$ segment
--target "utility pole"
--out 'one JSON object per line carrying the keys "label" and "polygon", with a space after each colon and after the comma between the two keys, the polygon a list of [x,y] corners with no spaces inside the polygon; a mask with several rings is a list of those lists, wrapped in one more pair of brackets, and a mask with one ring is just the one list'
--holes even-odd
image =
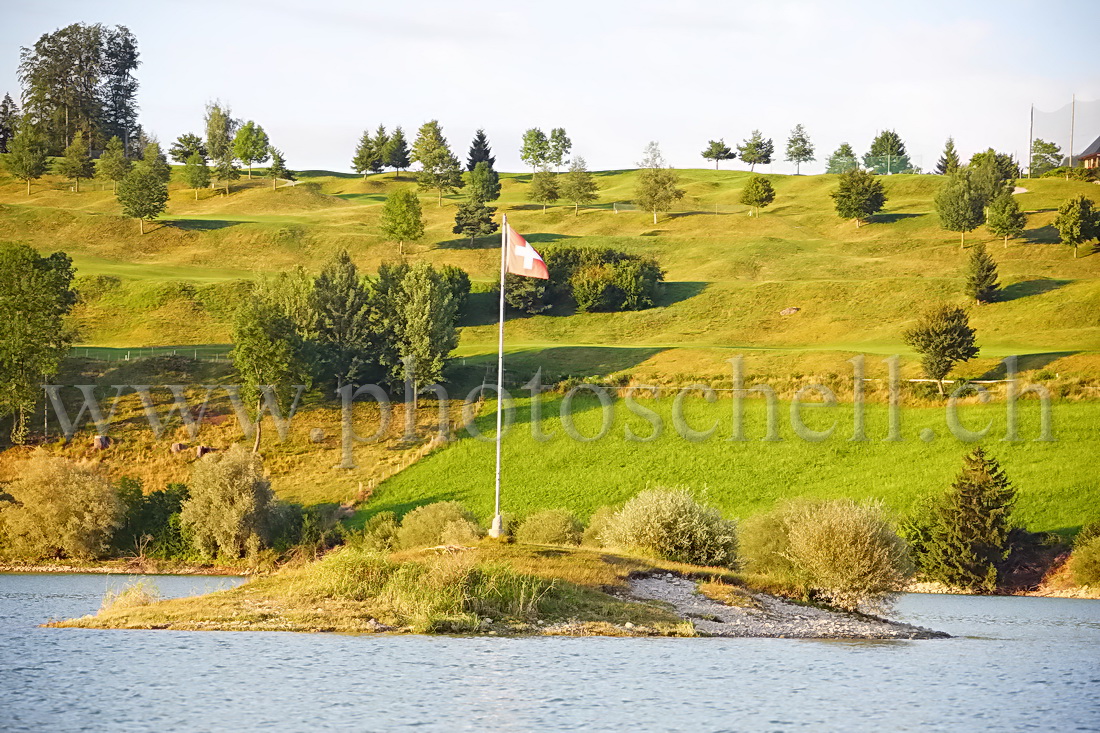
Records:
{"label": "utility pole", "polygon": [[1074,146],[1075,118],[1075,93],[1072,97],[1071,106],[1071,124],[1069,150],[1069,167],[1073,168]]}
{"label": "utility pole", "polygon": [[1029,151],[1028,170],[1028,178],[1032,178],[1033,147],[1034,139],[1034,104],[1032,102],[1030,112],[1029,141],[1028,149]]}

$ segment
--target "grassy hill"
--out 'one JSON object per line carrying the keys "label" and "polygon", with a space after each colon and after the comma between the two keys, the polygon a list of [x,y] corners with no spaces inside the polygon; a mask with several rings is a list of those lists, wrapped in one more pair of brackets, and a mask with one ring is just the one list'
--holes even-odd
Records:
{"label": "grassy hill", "polygon": [[[902,353],[904,375],[917,376],[919,367],[899,336],[922,306],[937,300],[965,303],[961,290],[967,252],[960,250],[957,234],[941,230],[931,203],[940,177],[895,175],[884,179],[889,199],[885,211],[861,229],[836,217],[829,194],[836,186],[836,176],[769,176],[778,194],[774,205],[755,218],[737,200],[748,173],[688,169],[679,172],[686,197],[657,223],[631,205],[635,171],[600,171],[601,199],[593,208],[539,207],[526,202],[530,174],[505,174],[499,209],[541,251],[562,244],[605,245],[654,256],[667,271],[668,283],[659,307],[635,313],[577,314],[566,311],[508,319],[509,382],[521,383],[540,366],[550,380],[570,376],[669,383],[728,380],[728,358],[742,354],[749,374],[793,383],[850,374],[850,357],[867,353],[872,377],[883,373],[880,357]],[[315,273],[330,254],[343,247],[368,271],[399,253],[376,232],[381,204],[392,189],[415,186],[410,174],[358,176],[306,170],[297,185],[272,190],[266,180],[238,181],[228,197],[215,189],[195,193],[174,182],[168,213],[142,237],[135,222],[121,218],[113,194],[104,186],[77,194],[55,178],[36,184],[29,198],[22,184],[0,176],[0,240],[26,242],[43,251],[64,250],[74,257],[84,295],[75,315],[83,346],[128,349],[155,346],[224,351],[231,314],[256,274],[300,267]],[[920,493],[947,485],[965,445],[911,441],[896,451],[847,447],[840,438],[820,446],[770,446],[745,456],[720,441],[701,449],[675,441],[650,445],[643,453],[619,439],[577,448],[570,441],[541,448],[516,437],[506,448],[512,463],[535,451],[524,472],[510,475],[516,511],[564,505],[583,514],[652,483],[710,487],[716,502],[734,515],[765,507],[781,496],[799,494],[877,496],[902,510]],[[999,302],[970,309],[983,354],[958,372],[965,377],[994,376],[999,359],[1016,353],[1032,377],[1095,380],[1100,364],[1100,257],[1086,246],[1076,260],[1051,226],[1058,204],[1078,192],[1100,200],[1100,188],[1092,184],[1046,179],[1021,181],[1020,205],[1030,214],[1025,235],[1007,247],[980,228],[966,243],[986,242],[999,267],[1004,293]],[[1003,446],[996,451],[1022,485],[1021,515],[1033,529],[1071,529],[1090,518],[1100,494],[1096,479],[1082,470],[1095,440],[1098,406],[1086,403],[1067,406],[1064,440],[1055,446]],[[406,258],[464,267],[480,287],[467,309],[451,373],[462,390],[479,380],[495,357],[495,295],[484,291],[497,276],[499,238],[461,239],[451,233],[458,196],[437,198],[428,191],[421,198],[428,225],[423,241],[406,246]],[[485,514],[488,458],[484,444],[466,439],[439,450],[382,484],[369,508],[403,508],[431,499],[460,497]],[[334,446],[318,457],[303,433],[286,448],[273,448],[277,482],[285,496],[308,502],[350,500],[359,482],[387,478],[425,452],[393,440],[370,454],[384,469],[365,468],[350,479],[333,468]],[[154,482],[185,478],[185,466],[159,462],[148,478]],[[127,468],[135,469],[148,445],[139,441],[127,448]],[[937,425],[943,418],[929,407],[913,425]],[[337,424],[321,405],[311,419]]]}

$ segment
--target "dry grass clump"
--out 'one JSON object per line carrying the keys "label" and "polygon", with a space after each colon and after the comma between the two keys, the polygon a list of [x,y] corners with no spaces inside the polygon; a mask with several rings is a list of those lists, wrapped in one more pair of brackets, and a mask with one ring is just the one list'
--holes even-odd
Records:
{"label": "dry grass clump", "polygon": [[397,545],[402,548],[430,547],[448,543],[448,540],[461,540],[453,544],[465,544],[473,539],[480,537],[481,533],[475,521],[475,517],[459,502],[449,501],[430,504],[415,508],[404,517],[397,532]]}
{"label": "dry grass clump", "polygon": [[161,600],[161,596],[159,590],[155,584],[147,580],[140,580],[121,589],[110,589],[105,595],[100,608],[101,612],[108,611],[115,611],[146,606]]}

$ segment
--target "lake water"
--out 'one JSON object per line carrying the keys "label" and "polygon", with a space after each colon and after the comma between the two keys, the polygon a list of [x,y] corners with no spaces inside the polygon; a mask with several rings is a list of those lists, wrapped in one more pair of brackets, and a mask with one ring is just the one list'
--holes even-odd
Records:
{"label": "lake water", "polygon": [[[43,621],[95,612],[107,587],[126,584],[126,577],[95,575],[0,575],[0,730],[190,731],[247,730],[329,731],[596,730],[618,731],[865,730],[1100,730],[1100,601],[1058,599],[912,595],[901,598],[896,615],[910,622],[949,632],[959,638],[927,641],[817,641],[774,639],[461,638],[236,632],[111,631],[36,628]],[[163,596],[181,596],[234,585],[240,578],[155,577]]]}

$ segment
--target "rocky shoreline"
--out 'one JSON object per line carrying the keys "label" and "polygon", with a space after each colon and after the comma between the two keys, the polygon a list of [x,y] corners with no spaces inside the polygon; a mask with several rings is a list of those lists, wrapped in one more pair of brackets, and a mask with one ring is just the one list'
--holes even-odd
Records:
{"label": "rocky shoreline", "polygon": [[662,602],[670,605],[678,615],[692,623],[700,635],[722,637],[797,638],[812,639],[922,639],[949,638],[948,634],[898,622],[797,604],[767,594],[753,593],[745,595],[746,604],[734,606],[711,599],[699,593],[695,582],[669,573],[632,578],[628,581],[631,596],[641,600]]}

